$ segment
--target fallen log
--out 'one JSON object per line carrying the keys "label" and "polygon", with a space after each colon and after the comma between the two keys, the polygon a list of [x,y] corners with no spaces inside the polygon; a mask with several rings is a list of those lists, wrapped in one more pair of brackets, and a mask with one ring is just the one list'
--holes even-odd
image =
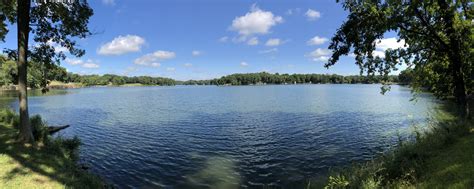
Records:
{"label": "fallen log", "polygon": [[48,129],[49,134],[51,135],[64,129],[68,128],[70,125],[66,125],[62,126],[49,126]]}

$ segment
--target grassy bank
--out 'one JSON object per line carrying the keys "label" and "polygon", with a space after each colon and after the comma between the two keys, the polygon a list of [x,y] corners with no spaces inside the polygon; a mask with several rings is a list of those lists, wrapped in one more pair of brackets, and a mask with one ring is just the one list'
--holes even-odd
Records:
{"label": "grassy bank", "polygon": [[414,135],[415,141],[400,141],[400,146],[389,153],[370,162],[364,164],[354,165],[353,167],[342,170],[336,171],[329,177],[326,188],[461,188],[474,188],[474,129],[472,120],[465,120],[458,117],[446,106],[433,117],[428,123],[429,129],[424,131],[415,131]]}
{"label": "grassy bank", "polygon": [[33,145],[25,145],[16,143],[15,138],[18,131],[15,127],[18,118],[15,114],[8,110],[0,110],[0,188],[103,188],[104,186],[99,178],[84,171],[76,164],[78,156],[77,152],[80,142],[77,138],[70,139],[58,138],[51,138],[45,132],[45,125],[39,116],[31,117],[32,126],[35,128],[35,137],[38,142]]}
{"label": "grassy bank", "polygon": [[80,88],[85,86],[85,85],[81,83],[77,83],[69,82],[71,83],[66,83],[58,81],[52,81],[48,84],[48,88],[53,89],[61,89],[76,88]]}

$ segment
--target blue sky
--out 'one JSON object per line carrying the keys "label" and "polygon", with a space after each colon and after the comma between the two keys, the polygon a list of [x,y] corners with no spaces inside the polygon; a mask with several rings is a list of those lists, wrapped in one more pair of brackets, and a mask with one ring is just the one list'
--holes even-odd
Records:
{"label": "blue sky", "polygon": [[[358,74],[359,70],[351,56],[342,58],[339,63],[329,69],[323,67],[329,53],[327,49],[331,37],[347,16],[341,5],[332,0],[291,0],[266,0],[262,1],[238,0],[204,0],[200,1],[182,0],[97,0],[89,2],[95,13],[90,20],[90,28],[95,34],[85,39],[79,40],[80,48],[86,49],[86,55],[80,58],[70,57],[61,63],[69,71],[82,74],[103,74],[108,73],[131,76],[138,75],[163,76],[181,80],[214,78],[233,73],[259,72],[264,71],[274,73],[335,73],[345,75]],[[16,48],[16,26],[12,26],[5,43],[1,44],[2,48]],[[394,39],[386,38],[380,46],[379,50],[398,44]]]}

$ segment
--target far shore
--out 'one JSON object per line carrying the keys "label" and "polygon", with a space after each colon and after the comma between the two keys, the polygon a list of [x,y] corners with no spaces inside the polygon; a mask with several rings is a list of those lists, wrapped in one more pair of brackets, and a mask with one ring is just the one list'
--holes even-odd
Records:
{"label": "far shore", "polygon": [[[144,87],[165,86],[169,86],[167,85],[146,85],[139,83],[129,83],[121,85],[115,85],[111,84],[105,85],[87,85],[80,83],[75,83],[73,82],[69,83],[65,83],[57,81],[52,81],[47,87],[47,89],[76,89],[80,88],[103,87]],[[219,86],[223,87],[240,86],[257,86],[278,85],[318,85],[333,84],[337,85],[341,84],[352,85],[356,84],[367,85],[376,85],[382,83],[290,83],[274,84],[258,83],[260,84],[237,85],[226,84],[224,85],[210,85],[188,84],[184,84],[170,85],[171,86]],[[7,86],[0,86],[0,91],[13,91],[18,90],[18,85],[9,85]],[[406,86],[406,84],[398,83],[389,83],[389,85],[395,85]],[[37,90],[40,88],[32,88],[28,87],[28,90]]]}

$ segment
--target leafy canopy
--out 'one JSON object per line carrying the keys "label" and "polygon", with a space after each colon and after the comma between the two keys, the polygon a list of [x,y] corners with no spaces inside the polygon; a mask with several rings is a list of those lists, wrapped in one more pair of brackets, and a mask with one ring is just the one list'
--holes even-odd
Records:
{"label": "leafy canopy", "polygon": [[[474,83],[473,68],[472,61],[474,57],[473,43],[473,3],[469,0],[460,0],[452,1],[440,0],[436,1],[432,0],[346,0],[341,3],[345,10],[349,11],[349,16],[333,37],[329,49],[333,50],[332,56],[325,66],[329,67],[335,64],[341,56],[354,52],[356,64],[360,67],[362,73],[373,75],[377,74],[387,76],[392,71],[397,70],[397,65],[405,64],[413,69],[414,75],[412,86],[416,90],[423,86],[429,86],[436,96],[444,98],[454,95],[455,85],[460,80],[455,77],[460,76],[465,82],[466,94],[472,94]],[[378,40],[382,39],[387,32],[392,32],[398,35],[400,41],[405,42],[405,47],[386,50],[383,58],[373,55]],[[461,63],[461,72],[455,72],[455,62]],[[457,57],[460,61],[452,61]]]}
{"label": "leafy canopy", "polygon": [[[45,74],[62,60],[66,58],[66,51],[76,57],[84,56],[85,50],[77,48],[77,39],[84,38],[91,34],[87,26],[89,19],[93,14],[93,10],[89,6],[86,0],[74,0],[72,1],[57,2],[51,1],[34,1],[30,9],[30,30],[34,44],[29,46],[29,56],[30,60],[44,65],[39,66],[44,69],[41,73]],[[12,24],[16,23],[17,3],[15,0],[2,0],[0,7],[0,40],[4,42],[5,36],[8,32],[8,24]],[[15,49],[4,49],[10,58],[17,59],[17,54]],[[41,86],[46,86],[48,82],[45,75],[41,82]],[[65,51],[60,49],[67,49]]]}

